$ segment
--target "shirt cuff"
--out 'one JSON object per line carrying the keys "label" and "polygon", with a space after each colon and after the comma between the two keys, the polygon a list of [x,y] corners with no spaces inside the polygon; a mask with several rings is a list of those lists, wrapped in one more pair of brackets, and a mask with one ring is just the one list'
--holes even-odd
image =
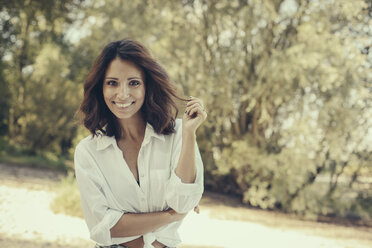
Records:
{"label": "shirt cuff", "polygon": [[100,223],[94,227],[91,231],[91,239],[102,245],[110,245],[113,243],[110,230],[119,220],[123,214],[123,212],[116,210],[112,209],[108,209],[106,213]]}
{"label": "shirt cuff", "polygon": [[167,205],[179,213],[186,213],[193,209],[199,202],[201,198],[204,189],[202,183],[203,181],[199,179],[197,174],[196,178],[195,183],[183,183],[179,177],[173,172],[167,184],[166,191],[166,199]]}
{"label": "shirt cuff", "polygon": [[167,189],[174,192],[171,192],[178,195],[189,196],[196,194],[199,194],[203,192],[203,188],[202,185],[198,184],[196,178],[197,180],[197,175],[194,183],[183,183],[181,179],[177,176],[175,172],[173,171],[169,180]]}

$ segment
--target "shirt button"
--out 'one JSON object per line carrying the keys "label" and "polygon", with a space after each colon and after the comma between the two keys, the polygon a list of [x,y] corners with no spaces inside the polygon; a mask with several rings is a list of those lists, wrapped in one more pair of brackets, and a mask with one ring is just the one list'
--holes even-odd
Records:
{"label": "shirt button", "polygon": [[144,173],[141,173],[140,176],[142,179],[144,177]]}

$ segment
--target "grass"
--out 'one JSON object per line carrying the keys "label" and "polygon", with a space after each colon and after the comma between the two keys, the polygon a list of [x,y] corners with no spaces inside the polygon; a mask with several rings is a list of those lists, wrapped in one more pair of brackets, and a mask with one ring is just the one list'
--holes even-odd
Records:
{"label": "grass", "polygon": [[58,156],[51,152],[37,152],[29,148],[22,146],[13,144],[5,137],[0,137],[0,163],[12,164],[22,166],[34,168],[39,168],[56,170],[66,172],[70,169],[69,162],[68,160],[61,156]]}
{"label": "grass", "polygon": [[53,201],[51,205],[51,209],[56,213],[61,213],[69,215],[83,218],[82,209],[81,211],[80,195],[76,181],[73,173],[71,171],[66,177],[62,179],[58,187],[57,191],[57,195]]}
{"label": "grass", "polygon": [[13,164],[17,165],[30,167],[35,168],[41,168],[54,169],[62,171],[66,171],[68,170],[66,164],[62,161],[51,161],[51,160],[40,155],[23,155],[5,154],[1,152],[0,155],[0,162],[2,163]]}

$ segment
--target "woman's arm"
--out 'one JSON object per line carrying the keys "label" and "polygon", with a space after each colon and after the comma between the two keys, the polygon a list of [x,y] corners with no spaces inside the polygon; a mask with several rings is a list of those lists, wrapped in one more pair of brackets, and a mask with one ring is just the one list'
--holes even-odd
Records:
{"label": "woman's arm", "polygon": [[175,171],[176,175],[180,178],[183,183],[194,183],[196,175],[195,147],[196,145],[196,130],[202,123],[206,119],[207,115],[206,111],[204,109],[203,104],[201,100],[197,98],[190,97],[190,101],[186,104],[186,110],[182,120],[183,124],[182,133],[182,146],[180,155],[178,163]]}
{"label": "woman's arm", "polygon": [[183,183],[194,183],[196,175],[195,151],[196,137],[195,133],[186,131],[185,132],[183,128],[182,137],[182,146],[180,155],[178,163],[175,171],[176,175],[180,178]]}
{"label": "woman's arm", "polygon": [[201,199],[204,188],[203,183],[203,164],[197,144],[196,139],[196,130],[206,118],[207,114],[204,110],[201,100],[194,98],[188,102],[181,124],[179,119],[176,126],[177,130],[174,139],[172,149],[171,168],[171,174],[166,186],[166,204],[179,213],[186,213],[193,209],[198,210],[196,207]]}
{"label": "woman's arm", "polygon": [[177,213],[172,209],[160,212],[144,213],[129,213],[123,214],[117,223],[110,229],[111,237],[127,237],[141,235],[151,232],[163,226],[180,220],[186,216],[186,214],[181,214]]}

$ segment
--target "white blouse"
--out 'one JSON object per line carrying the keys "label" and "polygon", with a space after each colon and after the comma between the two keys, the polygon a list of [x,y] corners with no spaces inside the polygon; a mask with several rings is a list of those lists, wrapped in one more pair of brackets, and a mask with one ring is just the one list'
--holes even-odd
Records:
{"label": "white blouse", "polygon": [[[200,200],[204,189],[203,184],[203,165],[197,144],[196,146],[196,177],[195,182],[190,184],[182,183],[180,178],[175,173],[181,150],[182,140],[182,119],[176,119],[175,133],[168,135],[157,134],[151,125],[147,124],[145,132],[145,136],[140,149],[137,162],[138,166],[139,184],[138,184],[124,159],[122,151],[118,148],[115,138],[101,135],[95,137],[91,135],[80,141],[75,150],[75,165],[76,177],[80,191],[82,208],[89,231],[91,239],[101,245],[119,244],[133,240],[142,235],[118,238],[112,238],[109,231],[125,213],[146,213],[165,210],[171,208],[180,213],[185,213],[193,209]],[[152,242],[156,240],[170,247],[176,247],[181,241],[178,233],[178,229],[182,221],[178,221],[162,227],[152,232],[143,235],[145,248],[152,248]]]}

